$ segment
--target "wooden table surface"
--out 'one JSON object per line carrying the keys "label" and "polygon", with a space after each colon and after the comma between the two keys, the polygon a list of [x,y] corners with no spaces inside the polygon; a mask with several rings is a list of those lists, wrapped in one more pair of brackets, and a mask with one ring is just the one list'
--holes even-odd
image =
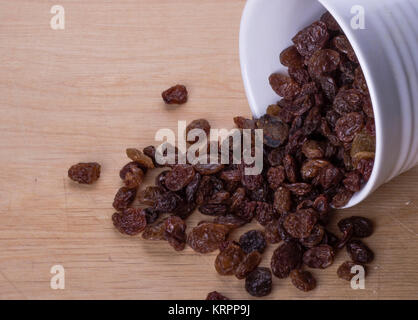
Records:
{"label": "wooden table surface", "polygon": [[[0,0],[0,299],[202,299],[209,291],[217,290],[233,299],[250,298],[243,288],[243,281],[217,275],[213,263],[216,254],[200,255],[189,249],[177,253],[164,242],[147,242],[137,237],[123,236],[114,230],[111,220],[113,195],[121,184],[117,171],[127,162],[125,147],[143,147],[154,143],[155,132],[161,128],[177,129],[177,121],[206,117],[215,128],[233,128],[232,116],[250,114],[241,80],[238,53],[239,22],[245,0],[183,0],[63,0],[59,2],[43,0]],[[274,291],[267,299],[418,299],[418,192],[418,166],[382,187],[364,202],[354,208],[336,212],[333,226],[339,218],[355,214],[370,217],[375,222],[376,232],[365,241],[375,252],[376,258],[370,267],[365,290],[352,290],[348,283],[336,277],[336,268],[348,257],[344,251],[340,252],[333,266],[325,270],[313,270],[319,286],[311,293],[302,293],[292,286],[289,279],[274,279]],[[99,161],[102,165],[102,176],[93,186],[80,186],[67,179],[67,168],[80,161]],[[181,107],[165,107],[160,98],[161,91],[176,83],[184,83],[189,89],[190,101]],[[65,30],[51,30],[51,6],[59,4],[65,8]],[[65,290],[54,290],[50,288],[51,268],[61,264],[65,270]],[[268,267],[274,246],[270,246],[261,264]],[[202,217],[197,213],[188,220],[188,227],[195,225]],[[145,182],[152,182],[155,174],[149,174]]]}

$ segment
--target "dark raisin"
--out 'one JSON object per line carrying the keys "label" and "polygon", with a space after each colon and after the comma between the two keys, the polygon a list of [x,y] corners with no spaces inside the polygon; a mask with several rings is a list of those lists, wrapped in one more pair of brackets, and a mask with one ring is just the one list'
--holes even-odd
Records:
{"label": "dark raisin", "polygon": [[180,218],[176,216],[171,216],[165,220],[165,237],[168,241],[171,246],[177,251],[181,251],[185,248],[186,240],[186,225],[184,221]]}
{"label": "dark raisin", "polygon": [[238,267],[245,258],[245,254],[239,245],[235,244],[234,242],[230,242],[229,245],[218,254],[215,260],[215,268],[217,272],[221,275],[230,275],[234,274]]}
{"label": "dark raisin", "polygon": [[192,229],[187,238],[187,243],[191,248],[197,252],[202,253],[207,253],[212,252],[219,248],[219,244],[225,240],[228,233],[230,229],[226,226],[221,224],[207,223],[202,223]]}
{"label": "dark raisin", "polygon": [[214,220],[213,222],[216,224],[221,224],[226,226],[231,229],[235,229],[240,227],[246,224],[248,222],[234,215],[228,214],[227,215],[221,216],[217,216]]}
{"label": "dark raisin", "polygon": [[139,150],[134,148],[129,148],[125,150],[127,155],[132,161],[137,163],[142,167],[150,169],[154,168],[154,163],[152,159],[143,153]]}
{"label": "dark raisin", "polygon": [[133,236],[138,234],[144,230],[147,224],[146,218],[145,214],[143,210],[138,208],[126,208],[122,213],[118,212],[114,213],[112,219],[114,225],[121,233]]}
{"label": "dark raisin", "polygon": [[359,240],[350,240],[346,245],[347,252],[348,252],[352,260],[357,263],[362,264],[366,264],[372,262],[374,258],[374,254],[372,250],[361,241]]}
{"label": "dark raisin", "polygon": [[127,208],[131,205],[134,200],[136,196],[137,190],[136,188],[130,189],[125,187],[121,187],[116,194],[114,199],[113,206],[116,210],[121,211]]}
{"label": "dark raisin", "polygon": [[297,269],[291,271],[290,276],[293,285],[298,289],[302,291],[307,292],[313,290],[316,286],[316,281],[312,274],[308,271],[304,271]]}
{"label": "dark raisin", "polygon": [[261,253],[263,253],[266,247],[266,242],[265,238],[264,233],[258,230],[251,230],[241,235],[241,236],[239,240],[240,245],[243,251],[248,254],[249,253],[256,250],[260,252]]}
{"label": "dark raisin", "polygon": [[193,179],[195,175],[195,172],[192,165],[175,165],[173,169],[166,174],[164,183],[167,189],[174,191],[178,191],[182,189],[188,185]]}
{"label": "dark raisin", "polygon": [[224,215],[228,212],[228,208],[226,205],[222,204],[202,204],[198,209],[200,213],[207,215],[213,216]]}
{"label": "dark raisin", "polygon": [[257,120],[257,125],[258,129],[263,129],[263,134],[264,144],[270,147],[274,148],[278,147],[283,144],[287,140],[289,132],[288,125],[280,120],[279,118],[270,116],[265,114],[264,116]]}
{"label": "dark raisin", "polygon": [[323,48],[327,42],[329,38],[329,34],[327,30],[327,25],[321,21],[317,21],[300,31],[297,35],[292,38],[292,40],[300,54],[303,56],[310,56],[316,51]]}
{"label": "dark raisin", "polygon": [[70,167],[68,171],[68,177],[72,180],[77,182],[81,184],[91,184],[98,180],[100,176],[101,167],[100,164],[94,162],[92,163],[79,163]]}
{"label": "dark raisin", "polygon": [[345,115],[339,119],[336,123],[335,130],[339,139],[343,142],[349,142],[353,141],[355,134],[360,131],[363,127],[364,123],[364,118],[361,113],[353,112]]}
{"label": "dark raisin", "polygon": [[279,73],[275,73],[271,75],[270,74],[269,81],[271,86],[274,91],[280,96],[286,99],[292,99],[297,96],[300,92],[300,87],[296,81],[295,81],[291,78],[285,75]]}
{"label": "dark raisin", "polygon": [[280,220],[276,219],[270,222],[265,226],[264,233],[266,241],[269,244],[275,244],[280,242],[281,238],[279,231]]}
{"label": "dark raisin", "polygon": [[[208,141],[210,137],[210,131],[211,127],[209,123],[206,119],[196,119],[198,120],[193,120],[186,128],[186,140],[192,143],[199,141],[197,136],[193,139],[191,139],[191,136],[189,141],[189,134],[193,129],[202,130],[206,135]],[[195,133],[201,133],[197,131],[196,131]]]}
{"label": "dark raisin", "polygon": [[302,57],[297,50],[295,46],[290,46],[281,52],[280,57],[280,61],[282,65],[289,67],[293,67],[298,68],[303,67],[303,59]]}
{"label": "dark raisin", "polygon": [[183,85],[175,85],[162,93],[162,97],[165,103],[168,104],[183,104],[187,102],[188,98],[188,93],[186,87]]}
{"label": "dark raisin", "polygon": [[206,298],[206,300],[231,300],[228,298],[216,291],[214,291],[209,293],[208,294]]}
{"label": "dark raisin", "polygon": [[287,233],[293,237],[300,239],[307,238],[311,233],[318,219],[318,214],[312,209],[302,209],[294,213],[287,215],[283,222],[283,226]]}
{"label": "dark raisin", "polygon": [[252,251],[252,252],[246,255],[242,261],[238,266],[235,271],[235,276],[239,279],[243,279],[245,278],[260,264],[262,256],[261,255],[258,251]]}
{"label": "dark raisin", "polygon": [[341,264],[337,270],[337,274],[339,278],[349,281],[356,275],[356,272],[352,273],[354,272],[351,271],[353,267],[359,266],[363,268],[364,268],[365,274],[367,273],[366,267],[360,264],[352,262],[353,261],[346,261],[342,264]]}
{"label": "dark raisin", "polygon": [[258,267],[248,275],[245,281],[245,288],[248,293],[253,296],[258,297],[262,297],[267,295],[271,292],[272,288],[272,277],[270,269],[261,267]]}
{"label": "dark raisin", "polygon": [[321,244],[321,245],[308,249],[303,255],[303,263],[308,266],[312,268],[319,268],[323,269],[328,267],[332,264],[334,260],[335,252],[333,248],[329,245]]}
{"label": "dark raisin", "polygon": [[321,16],[320,20],[324,22],[329,30],[332,31],[340,31],[341,29],[339,25],[331,14],[327,11]]}
{"label": "dark raisin", "polygon": [[302,249],[300,245],[294,242],[285,242],[276,249],[273,254],[271,262],[271,267],[273,274],[279,278],[287,278],[292,270],[297,269],[301,266],[302,258]]}
{"label": "dark raisin", "polygon": [[353,217],[346,218],[339,221],[338,224],[339,229],[343,232],[351,225],[353,226],[353,236],[358,238],[362,238],[370,236],[373,232],[373,224],[371,220],[367,218],[356,216],[351,216]]}
{"label": "dark raisin", "polygon": [[300,242],[304,247],[311,248],[321,243],[323,239],[325,232],[325,230],[323,226],[319,224],[316,224],[313,228],[309,236],[304,238],[300,240]]}

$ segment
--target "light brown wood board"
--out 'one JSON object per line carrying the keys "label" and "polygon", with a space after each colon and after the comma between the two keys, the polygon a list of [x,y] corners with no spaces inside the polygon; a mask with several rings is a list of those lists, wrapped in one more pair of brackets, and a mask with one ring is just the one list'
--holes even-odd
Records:
{"label": "light brown wood board", "polygon": [[[114,230],[111,220],[113,195],[121,184],[117,171],[127,162],[125,147],[143,147],[154,143],[155,132],[161,128],[177,129],[177,121],[207,118],[215,128],[233,128],[232,117],[236,115],[251,116],[241,80],[238,51],[239,23],[245,0],[186,0],[182,1],[162,0],[62,0],[58,2],[46,0],[0,0],[0,299],[203,299],[209,291],[216,290],[234,299],[251,297],[245,292],[243,281],[217,275],[213,265],[215,254],[199,255],[188,248],[178,254],[165,243],[143,241],[138,237],[123,236]],[[333,266],[325,270],[313,270],[319,286],[308,294],[295,289],[288,279],[274,279],[274,290],[269,299],[418,299],[418,263],[418,167],[383,186],[364,202],[354,208],[338,211],[332,222],[333,226],[340,217],[363,215],[372,219],[376,226],[375,234],[365,241],[375,251],[376,259],[370,266],[365,290],[352,290],[349,283],[337,278],[335,269],[348,257],[344,251],[339,253]],[[99,161],[102,165],[102,177],[93,186],[80,186],[67,179],[67,169],[79,161]],[[179,107],[166,107],[161,100],[161,91],[176,83],[183,83],[189,88],[190,98],[188,103]],[[59,4],[65,8],[66,20],[65,30],[51,30],[51,6]],[[63,265],[66,273],[65,290],[52,290],[50,286],[52,265]],[[268,266],[275,246],[269,246],[261,265]],[[188,222],[189,227],[194,225],[203,217],[196,213]],[[151,183],[155,175],[149,174],[145,183]]]}

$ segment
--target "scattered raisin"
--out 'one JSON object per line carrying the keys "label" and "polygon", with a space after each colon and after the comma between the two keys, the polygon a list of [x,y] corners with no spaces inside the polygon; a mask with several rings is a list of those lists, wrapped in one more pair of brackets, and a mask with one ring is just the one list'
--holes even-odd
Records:
{"label": "scattered raisin", "polygon": [[239,240],[240,245],[243,251],[248,254],[255,250],[261,253],[263,253],[265,249],[267,244],[266,243],[265,237],[263,232],[258,230],[251,230],[241,235],[241,236]]}
{"label": "scattered raisin", "polygon": [[374,257],[374,254],[372,250],[361,241],[359,240],[350,240],[346,245],[347,252],[348,252],[352,260],[357,263],[362,264],[367,264],[373,261]]}
{"label": "scattered raisin", "polygon": [[253,271],[246,277],[245,284],[245,288],[248,293],[253,296],[258,297],[262,297],[267,295],[271,292],[272,288],[272,277],[270,269],[262,267],[258,267]]}
{"label": "scattered raisin", "polygon": [[77,182],[81,184],[91,184],[98,180],[100,176],[101,167],[100,164],[94,162],[92,163],[79,163],[70,167],[68,171],[68,177],[72,180]]}
{"label": "scattered raisin", "polygon": [[118,212],[114,213],[112,217],[113,223],[114,225],[121,233],[133,236],[138,234],[144,230],[147,224],[146,218],[145,214],[143,210],[139,208],[126,208],[122,213]]}
{"label": "scattered raisin", "polygon": [[335,253],[334,249],[330,246],[325,244],[321,244],[321,245],[311,248],[303,254],[303,263],[309,267],[314,268],[319,268],[323,269],[329,267],[333,263],[334,259]]}
{"label": "scattered raisin", "polygon": [[302,291],[307,292],[313,290],[316,286],[316,281],[312,274],[308,271],[304,271],[297,269],[291,271],[290,276],[293,285],[298,289]]}
{"label": "scattered raisin", "polygon": [[121,187],[116,194],[114,199],[113,206],[116,210],[121,211],[127,208],[131,205],[134,200],[136,196],[137,190],[136,188],[131,189],[126,187]]}
{"label": "scattered raisin", "polygon": [[165,103],[168,104],[183,104],[187,102],[188,98],[188,93],[186,87],[183,85],[175,85],[162,93],[162,97]]}

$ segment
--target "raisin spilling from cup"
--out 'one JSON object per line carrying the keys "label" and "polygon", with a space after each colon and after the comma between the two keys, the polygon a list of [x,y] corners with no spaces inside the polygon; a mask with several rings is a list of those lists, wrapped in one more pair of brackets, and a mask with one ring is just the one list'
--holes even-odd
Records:
{"label": "raisin spilling from cup", "polygon": [[[283,50],[279,57],[281,63],[288,68],[288,74],[274,73],[266,80],[281,98],[276,104],[268,106],[266,114],[259,119],[233,118],[239,130],[249,129],[254,147],[254,129],[263,129],[262,145],[263,165],[261,173],[254,175],[246,175],[247,163],[234,161],[232,144],[227,145],[230,157],[228,163],[206,164],[179,163],[181,152],[172,146],[174,163],[158,163],[156,147],[148,146],[141,151],[133,148],[127,149],[127,155],[130,160],[119,173],[124,185],[117,192],[113,204],[117,212],[112,217],[115,228],[125,235],[133,236],[142,233],[142,239],[166,241],[178,252],[188,246],[200,255],[218,251],[213,266],[219,274],[244,279],[243,286],[250,295],[257,297],[267,296],[273,289],[272,277],[286,278],[299,290],[307,292],[315,289],[317,281],[308,268],[324,269],[331,266],[337,253],[345,247],[349,259],[338,268],[337,274],[340,279],[350,280],[354,277],[353,269],[363,268],[374,260],[374,252],[362,241],[374,232],[373,222],[364,217],[352,216],[339,221],[340,236],[334,235],[327,228],[335,208],[344,207],[369,179],[373,169],[375,149],[375,135],[373,109],[364,76],[354,51],[341,29],[329,13],[325,13],[320,19],[296,34],[292,39],[293,45]],[[100,166],[92,164],[81,164],[72,167],[69,172],[70,178],[81,183],[93,183],[100,175]],[[178,84],[162,93],[165,102],[179,104],[187,102],[187,88]],[[155,181],[155,185],[139,190],[145,176],[150,169],[163,167]],[[199,128],[208,135],[211,127],[206,119],[197,119],[187,126],[186,135]],[[185,220],[197,209],[205,218],[187,231]],[[266,246],[277,246],[269,262],[270,268],[260,267]],[[255,219],[257,228],[244,233],[235,231]],[[207,300],[225,300],[229,299],[216,291],[208,293]],[[219,144],[219,160],[226,140],[222,142],[207,141],[207,151],[213,143]],[[198,140],[195,135],[188,143],[189,149]],[[232,230],[238,237],[231,237]],[[241,150],[241,155],[249,150]]]}

